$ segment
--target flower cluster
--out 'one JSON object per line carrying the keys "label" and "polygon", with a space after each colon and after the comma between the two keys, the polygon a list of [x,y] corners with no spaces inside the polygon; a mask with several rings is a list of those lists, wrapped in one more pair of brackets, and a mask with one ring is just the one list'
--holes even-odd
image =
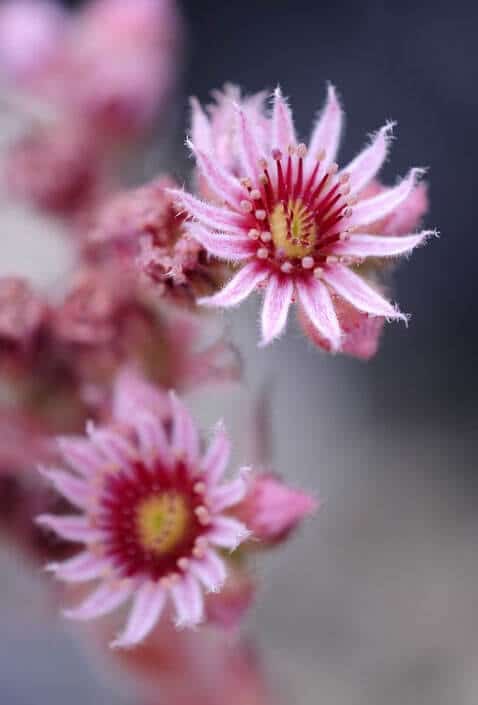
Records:
{"label": "flower cluster", "polygon": [[[306,146],[297,136],[290,107],[280,91],[244,96],[236,86],[226,85],[206,108],[191,99],[191,123],[187,146],[195,161],[186,189],[159,164],[157,176],[144,184],[122,183],[123,165],[152,129],[157,116],[168,117],[178,72],[182,22],[173,0],[91,0],[75,13],[68,13],[49,0],[7,0],[0,9],[0,68],[8,83],[6,103],[21,127],[0,164],[7,189],[39,212],[57,216],[74,252],[74,266],[54,288],[39,290],[23,276],[0,276],[0,508],[0,530],[33,564],[46,563],[55,604],[79,598],[64,614],[74,620],[94,622],[88,637],[98,646],[113,645],[110,661],[158,686],[167,705],[269,704],[270,697],[253,656],[237,630],[257,594],[262,555],[283,543],[320,504],[311,493],[293,487],[271,466],[267,405],[261,400],[249,430],[258,450],[236,474],[226,475],[232,443],[221,421],[206,443],[182,397],[190,391],[208,395],[216,408],[213,384],[242,381],[242,358],[221,324],[204,315],[207,308],[230,308],[262,289],[261,346],[284,333],[291,304],[296,303],[298,321],[306,336],[320,349],[368,360],[376,354],[385,319],[408,319],[390,300],[390,273],[397,258],[425,243],[433,231],[417,229],[429,205],[421,169],[413,169],[393,187],[383,185],[376,177],[390,150],[392,122],[378,130],[361,153],[342,169],[336,163],[344,113],[333,86]],[[116,622],[120,607],[126,615],[126,624]]]}
{"label": "flower cluster", "polygon": [[92,209],[105,190],[111,190],[111,169],[124,149],[152,129],[156,117],[165,111],[171,99],[178,70],[178,52],[181,42],[181,20],[173,0],[140,0],[130,3],[119,0],[92,0],[76,13],[64,13],[50,0],[8,0],[0,9],[0,67],[8,80],[10,91],[5,98],[15,107],[21,104],[27,130],[8,149],[6,174],[7,184],[12,194],[48,212],[69,216]]}

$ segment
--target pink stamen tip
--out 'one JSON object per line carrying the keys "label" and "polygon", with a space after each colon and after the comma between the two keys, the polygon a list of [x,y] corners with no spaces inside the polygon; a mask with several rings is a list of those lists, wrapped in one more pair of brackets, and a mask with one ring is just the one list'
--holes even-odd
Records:
{"label": "pink stamen tip", "polygon": [[282,152],[278,149],[273,149],[272,152],[272,156],[275,161],[280,161],[282,158]]}
{"label": "pink stamen tip", "polygon": [[314,265],[314,261],[313,257],[309,256],[305,256],[307,257],[302,258],[301,264],[304,269],[312,269]]}
{"label": "pink stamen tip", "polygon": [[336,164],[335,162],[331,164],[328,170],[329,175],[333,175],[336,174],[339,168],[337,162]]}
{"label": "pink stamen tip", "polygon": [[267,248],[259,248],[257,251],[257,257],[260,259],[267,259],[269,253]]}
{"label": "pink stamen tip", "polygon": [[272,234],[268,231],[266,231],[262,233],[260,237],[263,242],[270,242],[272,239]]}
{"label": "pink stamen tip", "polygon": [[321,149],[317,154],[317,158],[316,156],[317,161],[322,161],[325,159],[326,153],[325,149]]}
{"label": "pink stamen tip", "polygon": [[248,235],[251,239],[256,240],[259,238],[260,234],[258,230],[256,229],[251,229],[250,231],[249,229]]}
{"label": "pink stamen tip", "polygon": [[326,260],[327,264],[334,264],[338,263],[339,259],[337,256],[333,255],[330,255],[326,257]]}
{"label": "pink stamen tip", "polygon": [[256,210],[255,212],[255,216],[258,220],[262,221],[266,219],[267,215],[267,214],[265,210]]}
{"label": "pink stamen tip", "polygon": [[257,189],[255,189],[251,191],[251,198],[255,199],[253,200],[257,200],[261,199],[261,192]]}
{"label": "pink stamen tip", "polygon": [[252,212],[253,208],[253,205],[249,202],[251,201],[243,200],[240,203],[240,207],[243,212],[248,213]]}
{"label": "pink stamen tip", "polygon": [[283,273],[288,274],[293,270],[293,265],[289,262],[284,262],[281,266],[280,268]]}
{"label": "pink stamen tip", "polygon": [[313,273],[315,278],[320,279],[322,276],[323,272],[323,268],[319,267],[316,267]]}

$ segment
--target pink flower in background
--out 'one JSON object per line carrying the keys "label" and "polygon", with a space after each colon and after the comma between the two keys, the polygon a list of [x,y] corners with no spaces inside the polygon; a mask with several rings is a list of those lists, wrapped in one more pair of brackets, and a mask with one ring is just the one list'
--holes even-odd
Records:
{"label": "pink flower in background", "polygon": [[97,262],[116,256],[126,265],[143,275],[145,281],[152,285],[155,295],[173,297],[183,302],[194,303],[196,296],[214,291],[223,279],[222,267],[212,262],[201,245],[185,229],[185,216],[178,209],[169,191],[177,185],[170,176],[162,176],[149,183],[135,189],[124,190],[108,200],[95,214],[85,240],[85,256]]}
{"label": "pink flower in background", "polygon": [[388,150],[391,126],[387,124],[376,134],[369,146],[341,171],[333,161],[338,148],[342,124],[342,111],[333,88],[329,87],[327,103],[314,129],[308,146],[298,143],[289,107],[278,89],[275,93],[272,113],[266,131],[239,106],[236,110],[236,127],[241,171],[241,178],[215,161],[213,150],[201,149],[191,143],[201,177],[221,204],[204,202],[186,192],[176,191],[175,196],[194,220],[188,225],[189,233],[214,256],[236,263],[241,268],[223,290],[213,296],[201,300],[205,306],[230,307],[238,304],[257,288],[265,288],[262,316],[262,344],[268,344],[284,330],[292,301],[297,299],[302,315],[334,352],[341,349],[344,336],[336,310],[336,300],[343,300],[364,314],[393,319],[406,317],[384,298],[378,287],[372,285],[353,270],[366,259],[397,256],[409,252],[428,238],[430,231],[398,237],[375,235],[373,224],[399,211],[415,189],[421,171],[415,168],[396,186],[370,198],[361,198],[362,191],[372,180],[385,160]]}
{"label": "pink flower in background", "polygon": [[251,531],[254,538],[266,543],[275,543],[285,539],[306,517],[311,515],[318,509],[318,501],[305,492],[291,488],[287,485],[277,476],[270,472],[262,472],[254,475],[250,480],[247,493],[243,500],[235,507],[234,514],[244,522]]}
{"label": "pink flower in background", "polygon": [[65,30],[65,21],[66,15],[62,12],[59,4],[48,0],[7,0],[0,9],[0,66],[13,80],[28,85],[35,81],[51,68],[58,57],[58,48]]}
{"label": "pink flower in background", "polygon": [[178,54],[182,24],[174,0],[137,0],[133,3],[122,0],[95,0],[86,6],[73,23],[69,48],[70,60],[68,69],[75,86],[66,96],[71,108],[86,119],[106,138],[113,136],[133,137],[150,128],[157,111],[165,107],[164,102],[169,96],[174,85],[179,63]]}
{"label": "pink flower in background", "polygon": [[6,184],[12,196],[30,203],[41,210],[58,215],[75,216],[95,203],[103,189],[103,163],[88,133],[79,125],[68,122],[36,128],[11,145],[7,151],[4,166]]}
{"label": "pink flower in background", "polygon": [[11,345],[27,348],[32,342],[47,317],[48,308],[45,302],[32,288],[26,280],[20,277],[9,276],[0,278],[0,345],[5,346]]}
{"label": "pink flower in background", "polygon": [[[189,412],[176,397],[172,397],[172,426],[169,432],[151,404],[144,404],[144,389],[132,394],[130,385],[128,395],[117,389],[114,424],[108,427],[88,427],[88,438],[66,438],[59,442],[63,456],[75,471],[49,470],[43,471],[59,492],[81,510],[79,515],[65,516],[43,515],[37,521],[65,539],[85,544],[85,549],[71,561],[49,566],[57,577],[68,582],[81,582],[100,579],[99,586],[80,607],[67,611],[67,616],[81,620],[89,620],[111,612],[132,598],[133,606],[125,629],[113,644],[117,646],[130,646],[142,641],[154,627],[165,607],[167,600],[171,598],[179,625],[193,625],[202,621],[204,610],[203,590],[219,590],[226,577],[226,566],[218,551],[222,549],[234,550],[248,535],[247,529],[240,521],[225,515],[224,511],[239,502],[246,490],[242,474],[229,483],[220,483],[229,455],[229,442],[222,427],[218,429],[206,453],[201,453],[199,437]],[[117,383],[124,384],[124,376]]]}

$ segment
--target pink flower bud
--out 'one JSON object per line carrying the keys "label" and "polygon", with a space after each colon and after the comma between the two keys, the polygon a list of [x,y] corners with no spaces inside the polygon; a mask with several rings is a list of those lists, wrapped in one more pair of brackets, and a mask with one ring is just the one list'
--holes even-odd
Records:
{"label": "pink flower bud", "polygon": [[258,473],[251,481],[249,490],[245,498],[236,509],[236,513],[251,531],[254,538],[269,543],[275,543],[286,539],[291,531],[295,529],[303,519],[316,511],[318,507],[317,500],[304,492],[289,487],[273,473]]}

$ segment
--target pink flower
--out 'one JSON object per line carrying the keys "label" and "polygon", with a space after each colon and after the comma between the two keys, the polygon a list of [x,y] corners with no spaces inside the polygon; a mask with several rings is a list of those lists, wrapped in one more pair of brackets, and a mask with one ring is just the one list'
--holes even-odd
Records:
{"label": "pink flower", "polygon": [[0,10],[0,65],[10,79],[28,84],[38,79],[51,65],[57,57],[58,45],[65,28],[65,16],[61,11],[59,5],[47,0],[7,0]]}
{"label": "pink flower", "polygon": [[138,188],[127,190],[108,200],[98,212],[86,240],[85,251],[90,258],[100,260],[116,255],[144,275],[145,280],[154,286],[154,293],[193,303],[197,295],[211,292],[222,279],[222,268],[210,261],[201,245],[185,229],[185,217],[177,208],[169,192],[177,184],[168,176],[163,176]]}
{"label": "pink flower", "polygon": [[251,531],[254,538],[267,543],[275,543],[285,539],[301,522],[304,518],[314,513],[318,507],[318,502],[311,496],[301,491],[289,487],[275,475],[270,472],[262,472],[257,474],[251,479],[246,496],[235,508],[234,514],[244,522]]}
{"label": "pink flower", "polygon": [[84,209],[91,207],[102,187],[103,175],[103,164],[90,138],[78,124],[55,124],[51,126],[36,128],[10,146],[6,154],[5,171],[5,179],[10,193],[15,197],[26,201],[43,211],[61,215],[75,215]]}
{"label": "pink flower", "polygon": [[13,346],[28,347],[32,342],[45,320],[48,308],[46,304],[42,299],[31,287],[28,282],[20,277],[9,276],[0,278],[0,341],[3,347],[9,344]]}
{"label": "pink flower", "polygon": [[151,126],[155,116],[171,93],[177,72],[181,25],[174,0],[135,0],[134,4],[122,0],[96,0],[87,4],[72,26],[69,48],[70,60],[66,70],[75,87],[66,85],[65,98],[72,108],[89,121],[105,138],[118,137],[136,137]]}
{"label": "pink flower", "polygon": [[126,627],[113,644],[122,647],[131,646],[143,640],[156,624],[168,599],[172,600],[178,625],[194,625],[202,621],[204,609],[203,589],[213,591],[220,589],[226,577],[226,566],[218,551],[222,549],[234,550],[249,534],[242,522],[223,514],[225,510],[240,501],[246,489],[242,475],[226,484],[221,481],[229,455],[229,442],[223,428],[219,428],[207,451],[201,454],[199,437],[189,412],[173,394],[171,399],[173,419],[170,431],[152,407],[135,401],[144,399],[144,393],[123,395],[117,390],[124,403],[116,404],[114,424],[108,427],[87,426],[88,438],[65,438],[59,442],[63,456],[75,471],[53,470],[44,471],[59,492],[80,509],[80,515],[64,516],[42,515],[37,521],[65,539],[85,544],[84,550],[72,560],[48,566],[57,577],[68,582],[81,582],[100,579],[99,585],[80,607],[65,612],[71,619],[88,620],[110,613],[131,598],[133,603]]}
{"label": "pink flower", "polygon": [[342,124],[342,111],[333,88],[329,87],[327,103],[313,131],[308,147],[298,143],[290,110],[279,89],[275,92],[272,112],[266,131],[239,106],[236,110],[238,151],[242,170],[240,178],[215,160],[213,150],[199,149],[195,143],[190,143],[202,178],[221,205],[205,202],[185,192],[176,191],[175,196],[194,220],[188,226],[189,233],[212,255],[237,264],[239,271],[219,293],[201,300],[204,305],[215,307],[230,307],[238,304],[257,288],[265,288],[262,316],[262,344],[267,344],[283,332],[292,300],[297,300],[302,314],[333,351],[341,350],[344,336],[336,310],[337,300],[343,300],[362,313],[385,318],[406,320],[406,316],[384,298],[378,287],[372,285],[353,270],[367,258],[393,257],[409,252],[424,242],[431,233],[427,231],[398,237],[376,235],[371,228],[373,224],[399,211],[416,187],[421,170],[414,169],[397,185],[372,198],[361,198],[362,191],[376,175],[388,153],[391,125],[387,124],[375,135],[369,146],[341,171],[333,161],[338,148]]}

